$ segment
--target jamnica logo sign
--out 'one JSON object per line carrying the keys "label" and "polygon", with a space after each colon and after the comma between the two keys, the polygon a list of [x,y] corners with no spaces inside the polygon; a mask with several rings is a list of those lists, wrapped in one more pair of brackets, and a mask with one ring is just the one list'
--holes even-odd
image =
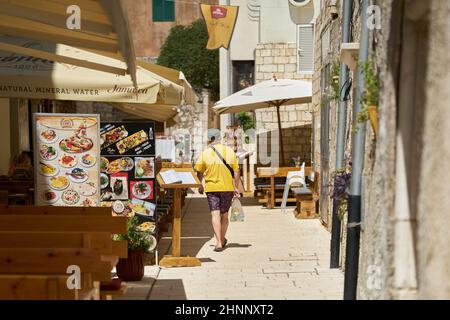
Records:
{"label": "jamnica logo sign", "polygon": [[217,6],[211,6],[211,12],[212,18],[217,19],[225,18],[227,14],[227,9],[223,7]]}

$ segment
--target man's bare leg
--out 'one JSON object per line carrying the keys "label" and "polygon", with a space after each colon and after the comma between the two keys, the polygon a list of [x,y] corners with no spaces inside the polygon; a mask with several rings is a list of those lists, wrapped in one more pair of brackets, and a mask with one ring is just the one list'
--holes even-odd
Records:
{"label": "man's bare leg", "polygon": [[229,225],[228,212],[221,214],[221,243],[223,244],[225,243],[226,233]]}
{"label": "man's bare leg", "polygon": [[222,247],[221,226],[221,222],[220,211],[218,210],[213,210],[215,211],[211,211],[212,217],[212,223],[216,240],[216,246],[217,248],[221,248]]}

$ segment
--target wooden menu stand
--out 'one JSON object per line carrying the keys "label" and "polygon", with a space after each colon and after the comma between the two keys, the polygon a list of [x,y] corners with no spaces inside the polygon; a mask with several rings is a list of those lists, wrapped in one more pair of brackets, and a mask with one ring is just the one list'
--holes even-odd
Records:
{"label": "wooden menu stand", "polygon": [[158,172],[157,180],[161,188],[168,189],[173,189],[174,191],[173,205],[174,205],[173,211],[172,238],[172,255],[165,255],[160,261],[159,265],[162,267],[188,267],[201,266],[201,261],[195,257],[182,257],[181,254],[181,190],[188,188],[200,188],[201,183],[196,176],[192,168],[162,168],[161,171],[174,170],[178,172],[191,172],[196,182],[195,184],[184,184],[178,183],[166,184]]}

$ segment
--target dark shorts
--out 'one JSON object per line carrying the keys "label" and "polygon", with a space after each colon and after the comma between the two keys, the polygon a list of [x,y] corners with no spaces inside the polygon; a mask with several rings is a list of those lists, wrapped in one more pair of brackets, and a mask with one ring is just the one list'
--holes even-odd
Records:
{"label": "dark shorts", "polygon": [[228,211],[231,206],[232,200],[233,200],[234,192],[208,192],[206,193],[210,211],[220,211],[220,213],[225,214],[223,213],[228,213]]}

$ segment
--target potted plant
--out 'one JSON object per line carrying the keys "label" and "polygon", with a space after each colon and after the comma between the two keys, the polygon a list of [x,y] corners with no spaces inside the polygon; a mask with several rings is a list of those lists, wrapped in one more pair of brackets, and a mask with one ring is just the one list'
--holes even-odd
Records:
{"label": "potted plant", "polygon": [[139,226],[139,221],[137,215],[128,220],[128,230],[126,235],[117,235],[116,240],[126,240],[128,243],[128,258],[120,258],[116,267],[117,275],[121,280],[128,281],[141,281],[144,275],[144,263],[145,253],[149,250],[152,243],[152,239],[150,233]]}
{"label": "potted plant", "polygon": [[362,108],[358,117],[358,123],[365,122],[365,121],[370,120],[373,129],[376,136],[378,135],[378,93],[379,95],[378,79],[375,73],[372,62],[368,60],[360,64],[360,67],[364,76],[365,84],[365,89],[362,95]]}
{"label": "potted plant", "polygon": [[338,218],[342,221],[347,211],[348,201],[348,194],[350,186],[351,176],[350,165],[348,167],[337,171],[332,174],[332,181],[329,185],[331,189],[330,195],[334,202],[338,204]]}

